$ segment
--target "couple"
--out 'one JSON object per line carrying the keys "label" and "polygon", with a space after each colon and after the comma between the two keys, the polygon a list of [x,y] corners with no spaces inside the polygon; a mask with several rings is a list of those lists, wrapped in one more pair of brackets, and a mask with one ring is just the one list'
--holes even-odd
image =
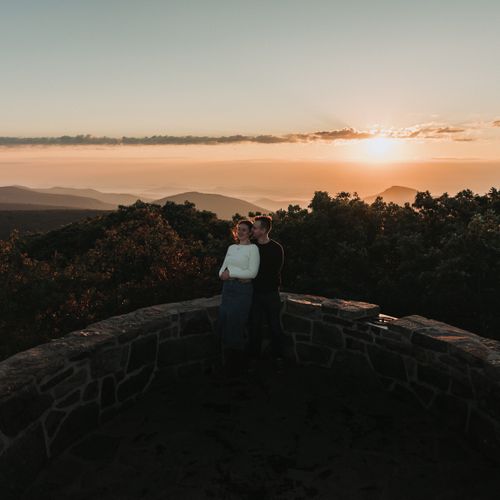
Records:
{"label": "couple", "polygon": [[[224,348],[225,367],[230,375],[240,374],[245,367],[253,368],[255,362],[259,357],[261,352],[263,320],[267,319],[271,336],[271,349],[277,371],[281,372],[283,368],[283,334],[280,321],[281,300],[279,291],[281,283],[281,272],[284,261],[283,247],[269,236],[272,226],[272,219],[268,216],[256,216],[253,223],[248,220],[239,221],[235,229],[236,243],[229,246],[224,260],[219,272],[219,276],[223,282],[221,302],[218,319],[218,332]],[[247,341],[244,334],[247,324],[249,328]]]}

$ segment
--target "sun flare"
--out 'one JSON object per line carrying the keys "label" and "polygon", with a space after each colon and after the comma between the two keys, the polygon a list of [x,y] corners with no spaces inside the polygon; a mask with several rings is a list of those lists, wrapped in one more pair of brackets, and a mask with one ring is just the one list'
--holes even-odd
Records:
{"label": "sun flare", "polygon": [[369,152],[375,155],[379,156],[386,155],[391,149],[392,144],[392,140],[388,138],[384,137],[378,137],[367,140],[367,147]]}
{"label": "sun flare", "polygon": [[360,144],[359,157],[365,161],[370,162],[381,162],[394,161],[403,154],[401,141],[388,137],[381,136],[365,140]]}

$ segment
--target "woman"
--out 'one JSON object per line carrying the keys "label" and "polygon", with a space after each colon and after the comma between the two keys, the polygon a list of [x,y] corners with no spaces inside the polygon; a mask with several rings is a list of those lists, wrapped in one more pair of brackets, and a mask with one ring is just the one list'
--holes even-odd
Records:
{"label": "woman", "polygon": [[229,246],[224,260],[219,272],[219,276],[223,282],[221,304],[219,310],[217,329],[224,349],[224,360],[228,374],[233,375],[240,371],[245,362],[245,330],[251,305],[253,290],[252,280],[257,275],[260,262],[260,256],[258,247],[250,241],[253,223],[247,220],[241,220],[237,225],[234,232],[237,243]]}

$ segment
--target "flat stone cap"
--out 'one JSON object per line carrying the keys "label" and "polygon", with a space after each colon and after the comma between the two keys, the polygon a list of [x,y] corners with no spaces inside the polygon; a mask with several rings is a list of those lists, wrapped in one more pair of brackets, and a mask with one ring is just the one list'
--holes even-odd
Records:
{"label": "flat stone cap", "polygon": [[440,352],[446,352],[473,365],[480,366],[491,376],[496,380],[500,380],[500,342],[496,340],[485,338],[471,332],[449,324],[417,315],[411,315],[400,318],[388,323],[388,329],[399,332],[410,340],[414,344]]}
{"label": "flat stone cap", "polygon": [[301,312],[305,313],[320,312],[348,319],[353,320],[377,317],[381,311],[379,305],[354,300],[332,299],[320,296],[285,293],[282,293],[282,298],[293,308],[294,312]]}

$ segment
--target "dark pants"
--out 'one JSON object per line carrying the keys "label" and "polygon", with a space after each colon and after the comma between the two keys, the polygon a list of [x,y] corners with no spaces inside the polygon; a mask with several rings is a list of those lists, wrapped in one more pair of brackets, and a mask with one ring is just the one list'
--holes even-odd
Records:
{"label": "dark pants", "polygon": [[242,283],[235,280],[228,280],[223,282],[221,304],[219,308],[217,322],[217,331],[224,347],[244,351],[246,346],[245,339],[245,329],[248,323],[249,313],[251,307],[253,286],[251,282],[247,283]]}
{"label": "dark pants", "polygon": [[279,291],[265,292],[254,292],[252,298],[252,304],[250,312],[250,320],[249,337],[247,346],[247,350],[250,357],[256,358],[260,357],[262,344],[262,333],[264,320],[267,320],[271,336],[271,350],[273,357],[283,357],[284,344],[283,339],[284,335],[282,331],[280,320],[281,302]]}

